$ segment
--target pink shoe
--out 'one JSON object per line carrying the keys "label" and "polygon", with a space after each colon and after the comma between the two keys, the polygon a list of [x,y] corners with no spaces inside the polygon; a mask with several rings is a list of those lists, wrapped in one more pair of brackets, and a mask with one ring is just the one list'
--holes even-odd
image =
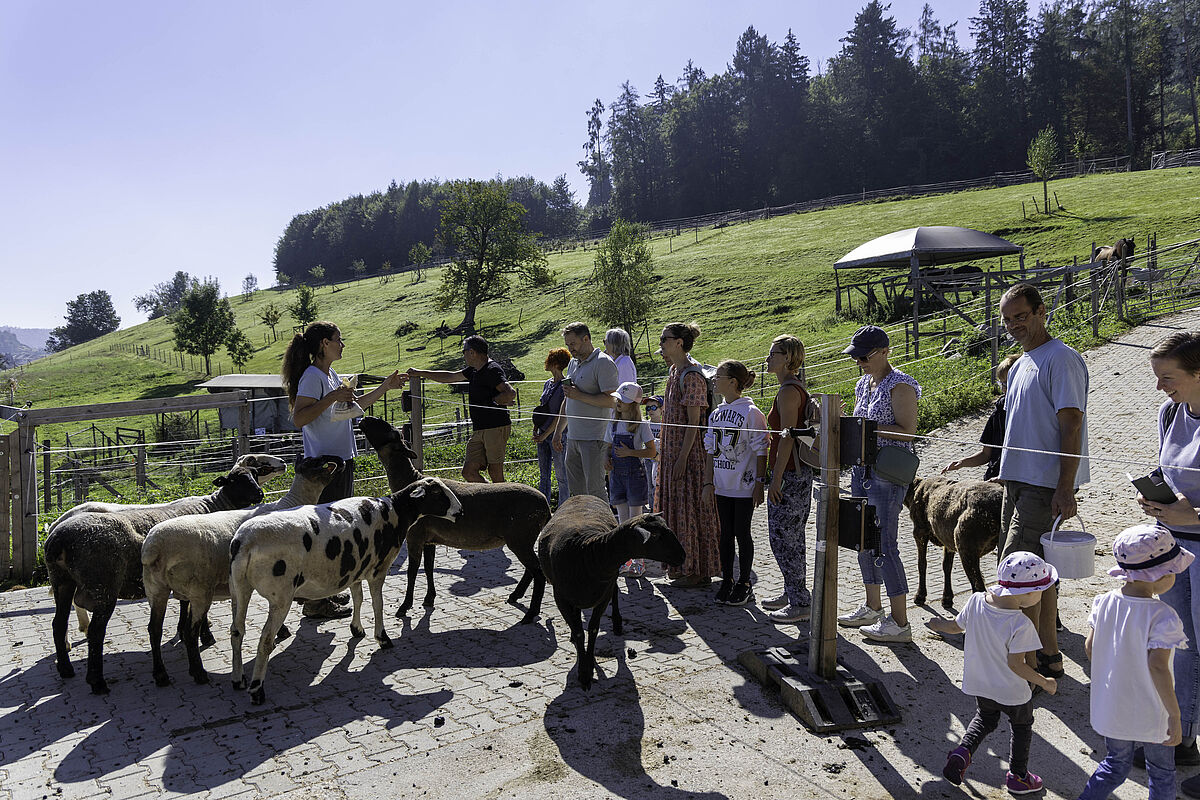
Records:
{"label": "pink shoe", "polygon": [[949,782],[955,785],[961,785],[965,771],[971,762],[971,754],[968,748],[960,745],[949,753],[942,774]]}
{"label": "pink shoe", "polygon": [[1021,778],[1008,771],[1006,779],[1006,787],[1009,792],[1014,795],[1020,795],[1033,793],[1039,791],[1043,788],[1043,782],[1041,777],[1031,772],[1027,772],[1026,776]]}

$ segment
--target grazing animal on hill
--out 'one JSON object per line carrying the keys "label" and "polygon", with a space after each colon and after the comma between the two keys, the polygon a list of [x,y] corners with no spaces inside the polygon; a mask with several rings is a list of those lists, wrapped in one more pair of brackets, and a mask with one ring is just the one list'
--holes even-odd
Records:
{"label": "grazing animal on hill", "polygon": [[915,479],[910,485],[904,501],[913,523],[913,535],[918,547],[918,567],[919,585],[913,601],[918,605],[924,604],[926,597],[926,548],[929,542],[944,547],[943,567],[944,581],[942,604],[944,608],[952,608],[951,572],[956,552],[974,592],[984,591],[985,584],[980,565],[980,557],[996,548],[1000,532],[1004,488],[996,481],[953,481],[939,476]]}
{"label": "grazing animal on hill", "polygon": [[[507,602],[515,606],[532,582],[533,589],[528,610],[521,620],[522,625],[535,622],[539,615],[546,582],[535,551],[537,537],[550,517],[549,505],[541,492],[529,486],[513,482],[490,484],[445,480],[463,505],[462,516],[453,523],[435,516],[427,516],[409,529],[406,537],[408,553],[407,590],[395,616],[403,617],[412,606],[417,575],[424,560],[427,588],[423,607],[433,607],[435,594],[433,575],[435,545],[439,544],[458,549],[480,551],[506,546],[526,569]],[[399,431],[381,418],[366,416],[359,421],[359,428],[378,454],[393,493],[423,476],[410,461],[415,455]]]}
{"label": "grazing animal on hill", "polygon": [[[554,599],[570,630],[577,654],[578,679],[582,688],[587,691],[593,682],[595,641],[604,611],[611,601],[614,634],[621,635],[623,630],[618,601],[617,578],[621,566],[632,558],[644,558],[679,566],[685,559],[685,549],[660,515],[642,514],[619,525],[607,503],[591,495],[578,495],[570,498],[558,509],[542,531],[537,542],[538,558],[544,574],[553,587]],[[584,608],[591,608],[586,646],[581,614]]]}
{"label": "grazing animal on hill", "polygon": [[257,591],[269,601],[270,609],[259,642],[250,689],[252,703],[260,704],[265,700],[264,682],[269,655],[275,644],[275,636],[294,598],[322,599],[350,587],[353,603],[351,634],[355,639],[366,635],[361,623],[362,581],[367,580],[373,605],[375,638],[383,649],[393,646],[384,628],[382,588],[389,568],[398,555],[407,530],[423,516],[438,516],[453,521],[461,515],[462,505],[446,484],[436,478],[421,478],[393,495],[381,498],[352,497],[327,504],[284,510],[248,520],[240,526],[231,543],[230,591],[233,610],[231,641],[233,653],[233,683],[236,688],[245,688],[241,653],[248,605],[252,591]]}
{"label": "grazing animal on hill", "polygon": [[1135,243],[1133,239],[1127,238],[1118,239],[1114,245],[1105,247],[1097,247],[1093,252],[1091,261],[1105,264],[1113,260],[1121,260],[1132,256],[1135,251]]}
{"label": "grazing animal on hill", "polygon": [[72,603],[94,615],[87,629],[88,649],[87,681],[94,694],[106,694],[109,688],[103,676],[103,646],[107,625],[119,598],[134,599],[144,596],[141,549],[146,534],[156,524],[172,517],[241,508],[260,502],[263,496],[255,471],[236,465],[229,473],[214,479],[218,490],[210,495],[187,498],[167,504],[134,507],[108,512],[84,512],[57,523],[45,542],[44,555],[55,603],[52,631],[55,644],[57,669],[64,679],[75,675],[68,654],[66,631]]}
{"label": "grazing animal on hill", "polygon": [[144,586],[150,606],[149,632],[155,683],[161,687],[171,683],[161,656],[163,619],[170,594],[187,604],[188,614],[181,613],[181,638],[187,651],[190,674],[197,683],[208,683],[208,678],[200,654],[199,631],[214,599],[229,597],[230,543],[239,526],[248,519],[280,510],[317,503],[322,492],[343,468],[343,460],[335,455],[296,459],[294,479],[288,492],[275,501],[248,509],[178,517],[157,524],[148,533],[141,549]]}

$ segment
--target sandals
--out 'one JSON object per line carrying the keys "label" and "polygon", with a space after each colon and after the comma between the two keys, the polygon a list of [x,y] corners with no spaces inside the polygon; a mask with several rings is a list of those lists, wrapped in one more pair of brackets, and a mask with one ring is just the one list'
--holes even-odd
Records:
{"label": "sandals", "polygon": [[1035,671],[1045,677],[1059,679],[1065,675],[1065,671],[1063,667],[1063,661],[1061,652],[1050,655],[1039,650],[1035,652],[1037,663]]}

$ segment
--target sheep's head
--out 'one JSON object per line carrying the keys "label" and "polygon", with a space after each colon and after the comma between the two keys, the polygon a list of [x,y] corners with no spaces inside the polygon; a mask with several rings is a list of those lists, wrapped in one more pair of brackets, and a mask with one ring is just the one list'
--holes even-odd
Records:
{"label": "sheep's head", "polygon": [[417,457],[404,438],[403,434],[388,422],[378,417],[364,416],[359,421],[358,426],[372,448],[376,450],[389,479],[389,483],[393,491],[398,491],[421,476],[410,461]]}
{"label": "sheep's head", "polygon": [[281,458],[264,454],[251,453],[241,456],[235,463],[235,468],[242,468],[249,471],[260,485],[277,476],[285,474],[287,470],[287,463]]}
{"label": "sheep's head", "polygon": [[213,484],[219,488],[218,494],[223,494],[232,508],[244,508],[262,502],[264,494],[259,485],[253,470],[236,465],[228,474],[217,477]]}
{"label": "sheep's head", "polygon": [[634,535],[635,544],[637,551],[635,557],[652,559],[673,566],[682,565],[686,557],[686,551],[661,514],[644,514],[635,517],[625,523]]}
{"label": "sheep's head", "polygon": [[408,486],[397,495],[406,498],[416,512],[416,517],[427,516],[441,517],[454,523],[463,511],[460,500],[441,479],[425,477],[418,480]]}
{"label": "sheep's head", "polygon": [[296,459],[295,468],[296,474],[305,480],[313,481],[317,483],[323,488],[331,483],[334,477],[343,471],[344,465],[343,459],[336,456],[320,456],[310,458],[300,457]]}

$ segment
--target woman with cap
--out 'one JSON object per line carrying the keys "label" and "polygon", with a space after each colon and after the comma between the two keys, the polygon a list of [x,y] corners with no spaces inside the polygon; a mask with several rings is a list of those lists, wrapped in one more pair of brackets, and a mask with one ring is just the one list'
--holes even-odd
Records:
{"label": "woman with cap", "polygon": [[[878,551],[864,550],[859,553],[859,563],[865,587],[866,601],[852,612],[838,617],[839,626],[862,628],[864,635],[873,640],[887,642],[911,642],[911,630],[907,618],[907,578],[898,551],[898,518],[909,485],[891,482],[878,475],[873,467],[855,466],[852,470],[852,494],[865,498],[875,508],[880,528],[880,547]],[[877,326],[868,325],[859,329],[843,352],[851,357],[864,373],[856,384],[853,416],[876,420],[879,448],[896,447],[912,452],[911,436],[916,435],[920,386],[914,378],[892,367],[888,360],[890,340],[886,332]],[[887,589],[890,613],[884,613],[881,597],[881,585]]]}
{"label": "woman with cap", "polygon": [[[351,418],[334,414],[334,404],[356,402],[360,408],[368,407],[390,390],[404,385],[408,378],[397,371],[388,376],[379,387],[357,399],[354,390],[345,384],[331,365],[343,355],[345,342],[337,326],[327,320],[310,323],[302,334],[296,334],[285,350],[282,366],[282,378],[294,424],[302,431],[304,457],[337,456],[344,460],[344,469],[322,493],[318,502],[326,503],[353,496],[354,462],[357,450]],[[328,599],[305,602],[304,615],[312,617],[339,618],[351,615],[350,608],[340,608]]]}
{"label": "woman with cap", "polygon": [[702,433],[709,402],[707,381],[699,364],[688,355],[701,330],[694,324],[671,323],[664,328],[660,337],[661,352],[669,367],[664,397],[663,422],[655,507],[678,537],[686,552],[686,559],[682,566],[669,572],[673,585],[692,588],[709,587],[712,576],[720,574],[719,525],[714,501],[703,494],[705,454],[702,445]]}
{"label": "woman with cap", "polygon": [[[1159,459],[1163,479],[1177,497],[1177,501],[1166,504],[1149,501],[1139,494],[1137,498],[1142,511],[1154,521],[1170,530],[1176,539],[1193,548],[1200,545],[1200,519],[1196,511],[1200,504],[1200,473],[1194,469],[1200,462],[1200,331],[1181,331],[1165,337],[1149,353],[1150,366],[1157,380],[1157,387],[1168,397],[1158,411]],[[1194,562],[1161,597],[1182,619],[1184,632],[1193,645],[1175,653],[1173,661],[1174,684],[1182,721],[1182,743],[1175,749],[1176,766],[1200,764],[1200,755],[1195,738],[1200,731],[1200,656],[1195,645],[1200,627],[1200,564]],[[1200,797],[1200,775],[1181,781],[1180,790],[1189,797]]]}
{"label": "woman with cap", "polygon": [[1149,798],[1157,800],[1175,797],[1174,749],[1181,741],[1181,713],[1172,679],[1171,657],[1190,645],[1179,614],[1156,596],[1169,591],[1176,581],[1176,575],[1187,571],[1195,560],[1191,552],[1181,548],[1169,531],[1151,523],[1128,528],[1114,539],[1113,550],[1117,563],[1108,574],[1125,579],[1122,587],[1095,597],[1088,621],[1091,628],[1085,641],[1085,650],[1091,662],[1091,725],[1105,740],[1107,752],[1080,794],[1080,800],[1098,800],[1109,797],[1124,781],[1133,765],[1135,745],[1141,743],[1149,781]]}
{"label": "woman with cap", "polygon": [[606,331],[604,339],[604,351],[614,362],[618,370],[618,378],[621,383],[632,382],[637,383],[637,369],[632,357],[632,343],[629,334],[621,328],[614,328]]}

